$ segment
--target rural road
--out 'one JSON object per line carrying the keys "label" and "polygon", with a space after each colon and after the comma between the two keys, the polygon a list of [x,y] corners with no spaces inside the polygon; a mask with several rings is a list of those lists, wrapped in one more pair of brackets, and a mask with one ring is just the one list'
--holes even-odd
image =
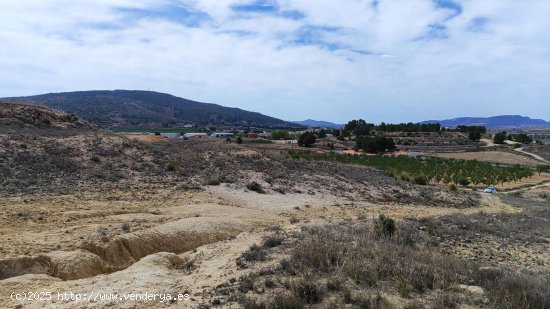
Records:
{"label": "rural road", "polygon": [[483,147],[490,147],[495,146],[494,142],[492,140],[488,139],[480,139],[480,141],[486,143],[486,146]]}
{"label": "rural road", "polygon": [[530,190],[539,188],[544,187],[550,186],[550,182],[547,182],[542,184],[526,187],[517,189],[509,191],[505,191],[504,193],[509,194],[517,192]]}
{"label": "rural road", "polygon": [[550,164],[550,161],[546,160],[543,158],[535,154],[530,153],[523,150],[523,148],[516,148],[518,149],[514,149],[514,150],[530,156],[534,158],[539,161],[549,164]]}

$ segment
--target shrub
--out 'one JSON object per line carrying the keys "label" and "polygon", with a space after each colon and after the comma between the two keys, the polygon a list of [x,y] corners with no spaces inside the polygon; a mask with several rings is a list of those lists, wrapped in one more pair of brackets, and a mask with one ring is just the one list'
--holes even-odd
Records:
{"label": "shrub", "polygon": [[238,288],[241,293],[245,293],[254,289],[254,281],[252,281],[256,278],[250,277],[245,277],[247,278],[242,278]]}
{"label": "shrub", "polygon": [[410,178],[407,174],[402,172],[399,177],[402,180],[408,182],[410,182]]}
{"label": "shrub", "polygon": [[261,250],[263,249],[254,243],[247,251],[243,252],[241,256],[244,260],[249,262],[254,261],[261,261],[265,260],[267,255],[265,251]]}
{"label": "shrub", "polygon": [[293,289],[294,293],[298,298],[303,299],[306,303],[311,304],[317,304],[321,302],[323,298],[323,292],[319,286],[311,280],[303,278],[295,282],[294,281]]}
{"label": "shrub", "polygon": [[419,185],[427,185],[428,181],[428,179],[424,176],[417,176],[413,178],[413,183]]}
{"label": "shrub", "polygon": [[266,309],[268,308],[266,304],[262,302],[257,301],[249,298],[245,298],[240,301],[240,302],[244,309]]}
{"label": "shrub", "polygon": [[448,186],[449,190],[453,191],[457,191],[457,187],[456,184],[452,183],[449,183]]}
{"label": "shrub", "polygon": [[167,164],[166,169],[169,171],[176,171],[178,168],[179,167],[177,163],[175,162],[171,162]]}
{"label": "shrub", "polygon": [[491,307],[500,308],[548,308],[550,305],[550,282],[547,278],[542,279],[509,271],[496,271],[490,276],[486,275],[480,279],[481,283],[487,290],[491,300]]}
{"label": "shrub", "polygon": [[246,186],[248,190],[253,191],[259,193],[264,193],[264,191],[262,187],[259,183],[255,182],[251,182],[253,183],[246,184],[248,185]]}
{"label": "shrub", "polygon": [[272,279],[268,278],[266,280],[265,278],[264,285],[265,287],[271,289],[276,287],[276,283]]}
{"label": "shrub", "polygon": [[130,225],[128,223],[124,223],[122,226],[122,230],[126,233],[129,233],[131,229]]}
{"label": "shrub", "polygon": [[211,178],[206,181],[206,185],[211,186],[217,186],[221,184],[220,180],[216,178]]}
{"label": "shrub", "polygon": [[460,179],[459,179],[458,183],[463,187],[465,187],[469,185],[470,183],[470,181],[466,178],[462,178]]}
{"label": "shrub", "polygon": [[237,144],[242,144],[243,142],[243,141],[242,137],[238,136],[236,140]]}
{"label": "shrub", "polygon": [[270,236],[269,236],[264,239],[263,244],[262,246],[266,248],[271,248],[279,246],[283,243],[285,237],[279,234],[274,234]]}
{"label": "shrub", "polygon": [[305,307],[305,305],[304,301],[300,298],[294,295],[290,295],[287,293],[283,293],[275,296],[271,305],[270,308],[277,309],[301,309]]}
{"label": "shrub", "polygon": [[342,279],[338,277],[332,277],[328,279],[326,286],[328,290],[333,291],[339,291],[342,289],[343,283]]}
{"label": "shrub", "polygon": [[375,233],[376,233],[380,236],[391,237],[393,236],[397,229],[396,225],[394,220],[382,214],[380,214],[378,218],[379,219],[375,219]]}

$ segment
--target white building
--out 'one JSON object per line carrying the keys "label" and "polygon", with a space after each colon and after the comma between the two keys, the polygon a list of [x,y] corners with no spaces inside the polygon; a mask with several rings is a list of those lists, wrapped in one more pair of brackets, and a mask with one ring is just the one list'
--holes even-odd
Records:
{"label": "white building", "polygon": [[183,138],[191,139],[195,139],[208,138],[208,135],[205,133],[187,133],[183,135]]}
{"label": "white building", "polygon": [[211,133],[211,137],[216,138],[232,138],[234,137],[234,133],[222,132]]}

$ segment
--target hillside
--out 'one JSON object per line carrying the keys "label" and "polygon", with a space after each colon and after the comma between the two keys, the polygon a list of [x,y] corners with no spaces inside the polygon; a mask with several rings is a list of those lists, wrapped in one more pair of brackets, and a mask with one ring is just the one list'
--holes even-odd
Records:
{"label": "hillside", "polygon": [[423,124],[434,123],[439,123],[445,127],[455,127],[459,125],[481,125],[485,126],[489,128],[500,127],[533,127],[550,126],[550,122],[540,119],[533,119],[528,117],[517,115],[500,115],[502,116],[485,117],[465,117],[443,120],[431,120],[419,122]]}
{"label": "hillside", "polygon": [[312,128],[333,128],[338,129],[344,127],[344,125],[342,124],[338,124],[330,122],[325,121],[321,121],[310,119],[305,119],[307,120],[299,121],[292,121],[293,123],[305,126]]}
{"label": "hillside", "polygon": [[44,129],[73,129],[77,128],[82,129],[89,129],[94,127],[94,126],[74,115],[52,110],[42,106],[34,106],[23,104],[0,102],[0,131],[10,130],[31,129],[35,128]]}
{"label": "hillside", "polygon": [[192,101],[167,94],[149,91],[138,91],[116,90],[114,91],[92,91],[53,93],[26,97],[6,98],[11,101],[36,103],[45,105],[49,107],[78,115],[87,120],[106,128],[142,128],[165,127],[181,127],[188,124],[199,125],[212,125],[245,126],[275,128],[301,127],[295,124],[254,112],[245,111],[237,108],[229,108],[218,105]]}

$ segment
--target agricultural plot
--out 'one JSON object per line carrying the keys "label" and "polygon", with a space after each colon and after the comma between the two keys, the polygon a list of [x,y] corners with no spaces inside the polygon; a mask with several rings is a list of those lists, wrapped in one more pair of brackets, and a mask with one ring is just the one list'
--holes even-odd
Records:
{"label": "agricultural plot", "polygon": [[517,164],[530,166],[534,166],[540,163],[536,160],[532,158],[513,153],[506,152],[502,151],[482,151],[480,152],[463,152],[443,153],[439,153],[435,154],[435,156],[443,158],[451,159],[474,160],[504,164]]}
{"label": "agricultural plot", "polygon": [[485,162],[474,160],[444,159],[435,157],[431,157],[424,159],[405,157],[389,157],[383,156],[363,157],[348,155],[314,153],[290,151],[287,153],[291,158],[298,159],[330,161],[335,161],[343,163],[356,164],[370,166],[381,170],[394,177],[420,184],[425,184],[428,182],[433,182],[437,183],[442,182],[446,184],[453,183],[465,186],[469,184],[480,185],[480,184],[487,185],[504,184],[512,182],[516,182],[534,175],[534,171],[529,168],[520,165],[508,166],[500,166]]}

